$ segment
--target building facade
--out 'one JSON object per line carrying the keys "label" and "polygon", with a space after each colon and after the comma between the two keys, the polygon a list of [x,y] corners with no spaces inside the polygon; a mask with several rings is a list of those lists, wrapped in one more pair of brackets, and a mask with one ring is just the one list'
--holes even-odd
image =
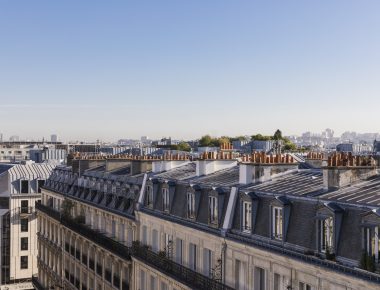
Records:
{"label": "building facade", "polygon": [[42,200],[38,206],[38,278],[33,279],[36,288],[84,289],[163,289],[245,289],[264,290],[297,289],[301,290],[380,289],[379,263],[380,191],[378,186],[380,178],[373,160],[369,158],[338,154],[329,157],[324,168],[302,170],[290,155],[267,155],[263,152],[236,158],[229,151],[216,153],[203,153],[198,160],[191,161],[183,156],[167,156],[163,158],[122,156],[117,159],[101,159],[74,160],[71,167],[57,167],[42,189]]}
{"label": "building facade", "polygon": [[1,271],[0,277],[1,285],[7,285],[4,287],[19,289],[29,289],[32,287],[31,280],[32,276],[38,274],[37,265],[37,217],[35,209],[35,204],[41,199],[41,189],[53,170],[53,166],[45,164],[35,164],[29,161],[27,164],[11,165],[3,165],[0,175],[1,225],[1,257],[0,261]]}

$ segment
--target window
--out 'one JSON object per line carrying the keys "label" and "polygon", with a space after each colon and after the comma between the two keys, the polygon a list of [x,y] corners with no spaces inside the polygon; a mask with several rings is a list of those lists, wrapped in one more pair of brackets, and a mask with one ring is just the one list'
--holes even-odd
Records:
{"label": "window", "polygon": [[152,290],[156,290],[156,279],[155,277],[151,275],[150,278],[150,289]]}
{"label": "window", "polygon": [[245,282],[245,265],[242,261],[238,260],[236,260],[235,269],[235,289],[240,290],[245,290],[246,283]]}
{"label": "window", "polygon": [[190,269],[196,271],[197,269],[197,246],[194,244],[190,243],[189,246],[189,265]]}
{"label": "window", "polygon": [[370,256],[375,258],[375,262],[378,263],[380,262],[380,240],[379,235],[380,227],[378,226],[376,227],[369,227],[364,228],[364,245],[366,253]]}
{"label": "window", "polygon": [[312,290],[312,286],[303,282],[299,282],[299,290]]}
{"label": "window", "polygon": [[278,290],[283,289],[281,286],[281,276],[279,274],[275,273],[274,274],[274,290]]}
{"label": "window", "polygon": [[20,183],[20,192],[23,193],[29,193],[29,180],[21,180]]}
{"label": "window", "polygon": [[257,267],[255,267],[254,272],[254,290],[264,290],[266,286],[265,275],[265,270],[261,268]]}
{"label": "window", "polygon": [[28,220],[27,218],[23,218],[21,219],[20,220],[21,228],[21,232],[28,232]]}
{"label": "window", "polygon": [[169,196],[169,190],[168,188],[164,188],[162,189],[163,205],[163,210],[165,211],[169,211],[169,203],[170,205]]}
{"label": "window", "polygon": [[217,198],[213,196],[209,196],[209,219],[210,223],[217,223],[218,216],[217,205]]}
{"label": "window", "polygon": [[158,233],[158,231],[154,229],[153,228],[152,235],[152,249],[154,252],[158,252],[159,248]]}
{"label": "window", "polygon": [[321,251],[324,252],[329,252],[331,253],[333,249],[333,220],[332,216],[327,218],[323,220],[320,220],[320,241]]}
{"label": "window", "polygon": [[147,205],[149,206],[153,206],[153,187],[151,186],[147,186]]}
{"label": "window", "polygon": [[168,286],[165,282],[161,282],[161,286],[160,290],[168,290]]}
{"label": "window", "polygon": [[147,226],[144,225],[142,228],[142,241],[143,245],[147,245]]}
{"label": "window", "polygon": [[272,232],[273,238],[280,240],[282,240],[283,234],[283,223],[282,208],[280,207],[273,207],[272,227]]}
{"label": "window", "polygon": [[243,232],[251,232],[252,228],[252,203],[250,202],[243,202],[243,212],[242,219],[243,217],[242,224],[242,228]]}
{"label": "window", "polygon": [[28,256],[21,256],[20,259],[20,268],[23,269],[28,269]]}
{"label": "window", "polygon": [[140,290],[144,290],[146,289],[145,272],[142,270],[140,270]]}
{"label": "window", "polygon": [[21,250],[28,250],[28,239],[27,237],[23,237],[22,239],[21,237],[21,243],[20,241],[21,246]]}
{"label": "window", "polygon": [[21,200],[21,213],[25,214],[28,213],[28,206],[29,208],[28,200]]}
{"label": "window", "polygon": [[37,193],[41,193],[41,189],[44,185],[45,184],[45,180],[38,179],[37,182]]}
{"label": "window", "polygon": [[188,192],[187,195],[187,217],[190,218],[195,218],[195,194],[191,192]]}
{"label": "window", "polygon": [[177,263],[182,265],[183,263],[183,240],[178,238],[176,240],[176,261]]}
{"label": "window", "polygon": [[212,276],[212,259],[213,255],[212,251],[206,248],[204,249],[203,250],[203,272],[205,276],[210,277]]}
{"label": "window", "polygon": [[165,240],[164,249],[163,249],[166,253],[168,257],[172,258],[172,253],[173,253],[172,249],[173,243],[173,239],[172,235],[170,235],[166,233],[165,234]]}

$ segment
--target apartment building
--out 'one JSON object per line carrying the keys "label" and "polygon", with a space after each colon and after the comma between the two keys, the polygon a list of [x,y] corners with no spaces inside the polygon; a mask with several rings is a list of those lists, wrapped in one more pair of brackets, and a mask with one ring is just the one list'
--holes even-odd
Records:
{"label": "apartment building", "polygon": [[128,156],[74,159],[71,167],[57,167],[42,189],[42,202],[37,205],[39,245],[38,276],[33,279],[36,288],[93,289],[168,289],[244,289],[265,290],[295,289],[303,290],[380,289],[379,265],[380,179],[374,160],[369,157],[354,157],[349,154],[334,154],[322,163],[322,154],[309,155],[309,162],[327,164],[323,168],[304,169],[290,155],[267,155],[263,152],[237,157],[228,150],[217,153],[204,153],[196,160],[191,161],[185,156],[165,156],[161,158]]}
{"label": "apartment building", "polygon": [[31,161],[24,164],[13,165],[7,164],[0,165],[0,228],[1,252],[0,265],[1,269],[0,276],[1,286],[10,289],[32,289],[31,279],[33,275],[38,274],[37,265],[37,218],[35,208],[35,204],[40,200],[41,194],[41,189],[53,170],[53,166],[45,164],[35,164]]}

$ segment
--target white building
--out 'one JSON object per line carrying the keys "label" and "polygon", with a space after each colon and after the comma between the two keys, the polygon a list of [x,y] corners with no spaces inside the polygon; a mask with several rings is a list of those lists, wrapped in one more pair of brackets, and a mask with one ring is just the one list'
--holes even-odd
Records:
{"label": "white building", "polygon": [[0,274],[0,279],[1,285],[8,284],[7,289],[33,289],[32,284],[30,283],[32,276],[38,273],[37,264],[37,221],[35,209],[35,204],[40,200],[41,192],[41,188],[51,173],[54,167],[48,164],[36,164],[29,161],[24,164],[14,165],[1,165],[0,172],[0,226],[1,256],[0,265],[1,269]]}

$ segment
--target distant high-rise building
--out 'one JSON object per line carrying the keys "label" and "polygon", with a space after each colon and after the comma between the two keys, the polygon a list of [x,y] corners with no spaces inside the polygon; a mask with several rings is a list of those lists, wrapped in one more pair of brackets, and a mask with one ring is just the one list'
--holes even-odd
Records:
{"label": "distant high-rise building", "polygon": [[51,142],[55,142],[54,143],[58,142],[58,136],[56,134],[52,134],[51,137]]}

